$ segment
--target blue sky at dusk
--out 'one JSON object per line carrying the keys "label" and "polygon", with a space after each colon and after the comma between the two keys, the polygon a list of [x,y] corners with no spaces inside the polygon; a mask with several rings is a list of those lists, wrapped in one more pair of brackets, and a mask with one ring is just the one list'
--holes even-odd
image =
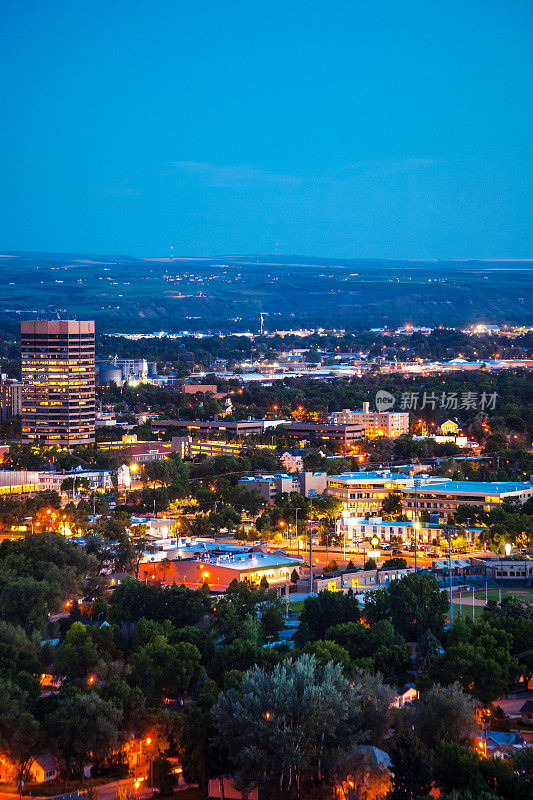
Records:
{"label": "blue sky at dusk", "polygon": [[4,1],[1,5],[0,104],[0,248],[166,256],[172,242],[175,255],[270,253],[362,258],[533,258],[533,135],[532,60],[533,4],[525,0],[342,1],[278,0],[104,0]]}

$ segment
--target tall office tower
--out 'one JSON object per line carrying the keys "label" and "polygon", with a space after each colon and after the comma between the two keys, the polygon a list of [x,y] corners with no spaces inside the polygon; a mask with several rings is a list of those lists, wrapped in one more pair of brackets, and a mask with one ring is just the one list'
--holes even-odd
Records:
{"label": "tall office tower", "polygon": [[22,407],[22,436],[24,441],[65,447],[93,444],[95,432],[95,402],[94,321],[22,321],[21,326],[22,377],[23,388]]}

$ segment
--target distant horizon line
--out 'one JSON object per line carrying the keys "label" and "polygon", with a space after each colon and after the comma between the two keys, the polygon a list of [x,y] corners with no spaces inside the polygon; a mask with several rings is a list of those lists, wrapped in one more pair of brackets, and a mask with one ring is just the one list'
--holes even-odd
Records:
{"label": "distant horizon line", "polygon": [[0,259],[14,258],[31,255],[36,256],[44,256],[76,257],[80,259],[94,258],[103,259],[111,257],[123,259],[133,259],[141,261],[155,261],[172,263],[178,261],[208,261],[214,259],[268,258],[293,259],[320,261],[362,262],[415,263],[533,263],[533,257],[495,257],[485,258],[481,257],[459,258],[430,257],[410,258],[364,257],[360,256],[346,257],[309,255],[294,253],[264,252],[218,253],[210,255],[193,255],[151,256],[117,252],[113,253],[66,250],[6,250],[0,254]]}

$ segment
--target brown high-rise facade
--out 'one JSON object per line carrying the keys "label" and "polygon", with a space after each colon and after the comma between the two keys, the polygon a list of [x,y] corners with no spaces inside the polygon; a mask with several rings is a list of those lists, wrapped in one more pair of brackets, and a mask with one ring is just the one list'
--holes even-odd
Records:
{"label": "brown high-rise facade", "polygon": [[22,408],[22,436],[24,441],[66,447],[93,443],[95,430],[95,398],[94,321],[22,321],[21,327],[22,381],[23,385]]}

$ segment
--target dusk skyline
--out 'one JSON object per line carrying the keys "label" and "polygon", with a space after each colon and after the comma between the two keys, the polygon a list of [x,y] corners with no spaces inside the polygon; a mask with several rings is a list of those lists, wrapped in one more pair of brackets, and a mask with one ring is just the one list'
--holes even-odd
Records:
{"label": "dusk skyline", "polygon": [[0,134],[2,184],[2,249],[168,256],[198,256],[231,253],[276,253],[341,258],[529,258],[533,256],[532,192],[531,83],[530,33],[533,13],[526,2],[420,3],[336,3],[221,3],[157,2],[149,7],[141,3],[41,4],[23,1],[3,6],[4,45],[0,59],[4,79],[0,93],[4,122]]}

